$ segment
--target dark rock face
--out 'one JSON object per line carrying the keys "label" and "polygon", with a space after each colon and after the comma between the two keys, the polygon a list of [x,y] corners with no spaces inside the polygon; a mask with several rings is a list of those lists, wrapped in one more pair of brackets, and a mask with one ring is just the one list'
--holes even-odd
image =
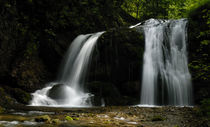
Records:
{"label": "dark rock face", "polygon": [[11,107],[15,105],[16,104],[17,104],[16,100],[12,98],[6,93],[4,89],[0,87],[0,106],[8,108],[9,107]]}
{"label": "dark rock face", "polygon": [[111,84],[113,83],[99,82],[93,82],[86,84],[86,86],[89,92],[94,94],[94,96],[92,98],[92,104],[97,106],[101,106],[103,103],[104,100],[105,105],[118,105],[122,104],[122,100],[121,99],[122,97],[119,92],[115,85]]}
{"label": "dark rock face", "polygon": [[[105,102],[111,105],[130,104],[135,104],[137,99],[138,101],[140,96],[139,92],[140,88],[143,58],[144,46],[144,41],[143,34],[139,33],[132,29],[126,28],[122,28],[118,29],[113,29],[108,31],[101,36],[98,41],[94,52],[92,56],[91,65],[87,75],[88,82],[99,81],[97,84],[98,88],[96,89],[101,89],[106,90],[108,94],[106,99],[104,98]],[[120,96],[115,95],[109,96],[109,93],[118,93],[114,91],[118,91]],[[127,97],[131,100],[136,100],[132,102],[125,101],[123,97]],[[94,94],[98,94],[96,90],[90,91]],[[95,82],[93,86],[96,86]],[[106,82],[108,84],[106,87]]]}

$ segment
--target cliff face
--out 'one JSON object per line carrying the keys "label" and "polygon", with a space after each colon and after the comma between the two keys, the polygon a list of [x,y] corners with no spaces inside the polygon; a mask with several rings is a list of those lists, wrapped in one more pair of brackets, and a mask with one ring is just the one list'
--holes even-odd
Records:
{"label": "cliff face", "polygon": [[[7,98],[0,98],[0,102],[10,102],[9,105],[17,102],[26,103],[31,99],[29,93],[43,87],[44,84],[55,79],[60,62],[71,42],[77,35],[97,32],[106,30],[107,32],[100,38],[92,57],[92,61],[87,80],[89,91],[104,97],[107,103],[112,104],[116,102],[110,102],[110,97],[115,96],[111,92],[115,92],[117,96],[125,97],[123,100],[135,99],[130,102],[122,102],[122,99],[116,104],[131,104],[139,100],[139,95],[141,75],[142,59],[144,47],[143,35],[132,30],[120,28],[122,26],[128,26],[132,21],[133,25],[136,20],[125,13],[120,8],[121,3],[111,0],[91,0],[80,2],[77,0],[63,0],[59,1],[53,0],[49,3],[48,0],[37,1],[29,0],[12,0],[8,1],[0,1],[0,85],[1,95]],[[209,53],[209,3],[189,13],[189,63],[194,85],[196,102],[199,102],[202,97],[210,97],[209,91],[209,81],[210,77]],[[106,84],[108,83],[109,89],[104,89]],[[105,95],[106,91],[110,91],[110,94]],[[99,87],[94,87],[98,84],[103,84]],[[105,91],[97,92],[101,89]],[[20,99],[19,94],[24,100]]]}

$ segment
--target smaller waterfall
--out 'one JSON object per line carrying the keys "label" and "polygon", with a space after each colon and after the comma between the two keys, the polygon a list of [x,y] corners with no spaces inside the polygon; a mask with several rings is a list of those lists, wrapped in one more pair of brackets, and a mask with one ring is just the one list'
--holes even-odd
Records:
{"label": "smaller waterfall", "polygon": [[143,23],[143,25],[139,24],[131,27],[139,28],[144,31],[145,37],[145,46],[144,59],[143,72],[141,94],[141,104],[144,105],[166,105],[164,104],[170,105],[187,106],[192,104],[192,98],[191,77],[188,68],[186,45],[186,37],[187,39],[186,29],[187,19],[175,20],[160,20],[150,19]]}
{"label": "smaller waterfall", "polygon": [[[76,107],[87,106],[91,106],[91,101],[90,103],[89,99],[92,95],[88,93],[85,93],[83,87],[85,79],[85,78],[92,52],[97,41],[97,39],[105,32],[99,32],[94,34],[80,35],[73,41],[69,49],[68,50],[63,62],[62,63],[60,68],[60,72],[58,75],[57,81],[53,83],[48,84],[47,87],[43,88],[44,89],[38,90],[32,94],[33,96],[31,103],[32,106],[63,106]],[[56,89],[55,86],[58,85],[57,88],[59,91],[54,91],[58,94],[54,96],[61,95],[63,95],[58,99],[54,99],[50,97],[49,96],[49,92],[50,94],[51,90]]]}

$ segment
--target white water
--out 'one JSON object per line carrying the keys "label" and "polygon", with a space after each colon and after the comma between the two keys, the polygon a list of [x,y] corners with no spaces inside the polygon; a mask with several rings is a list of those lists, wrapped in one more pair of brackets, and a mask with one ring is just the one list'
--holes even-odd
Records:
{"label": "white water", "polygon": [[[53,83],[48,84],[47,87],[43,88],[44,89],[38,90],[32,94],[33,96],[31,103],[32,106],[51,106],[78,107],[91,106],[90,97],[93,96],[89,93],[85,93],[83,87],[85,79],[87,69],[88,69],[89,62],[91,58],[91,54],[97,41],[97,39],[105,32],[101,32],[94,34],[80,35],[73,41],[61,65],[60,73],[59,73],[57,81]],[[56,91],[63,93],[64,97],[62,100],[54,100],[47,96],[51,88],[57,84],[64,84],[61,91]]]}
{"label": "white water", "polygon": [[145,22],[144,25],[134,27],[142,27],[145,35],[145,46],[144,59],[143,72],[141,94],[141,102],[140,100],[141,105],[162,105],[164,104],[169,105],[184,106],[188,106],[192,104],[192,95],[191,80],[191,76],[188,69],[187,54],[186,48],[187,32],[186,23],[187,25],[187,20],[183,19],[179,20],[160,20],[150,19]]}

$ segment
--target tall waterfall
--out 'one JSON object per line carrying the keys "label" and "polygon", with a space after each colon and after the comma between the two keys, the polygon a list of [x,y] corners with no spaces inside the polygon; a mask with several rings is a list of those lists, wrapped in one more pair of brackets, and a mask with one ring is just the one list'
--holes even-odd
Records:
{"label": "tall waterfall", "polygon": [[191,77],[188,68],[186,44],[187,36],[187,19],[175,20],[159,20],[151,19],[146,21],[143,25],[135,26],[143,29],[145,36],[145,47],[144,58],[142,83],[141,94],[141,99],[140,103],[143,105],[168,105],[187,106],[192,104],[192,98]]}
{"label": "tall waterfall", "polygon": [[[99,32],[94,34],[80,35],[73,41],[61,65],[60,73],[58,75],[57,81],[52,83],[50,83],[44,88],[40,90],[38,90],[34,93],[32,94],[33,96],[31,103],[32,106],[49,106],[47,105],[54,106],[68,106],[73,107],[88,106],[92,105],[90,101],[88,101],[91,95],[92,94],[86,93],[85,94],[83,87],[86,74],[88,67],[89,61],[90,63],[91,54],[97,41],[97,39],[105,32]],[[62,94],[62,98],[58,100],[49,97],[50,89],[51,91],[55,85],[60,85],[60,90],[59,88],[58,94]]]}

